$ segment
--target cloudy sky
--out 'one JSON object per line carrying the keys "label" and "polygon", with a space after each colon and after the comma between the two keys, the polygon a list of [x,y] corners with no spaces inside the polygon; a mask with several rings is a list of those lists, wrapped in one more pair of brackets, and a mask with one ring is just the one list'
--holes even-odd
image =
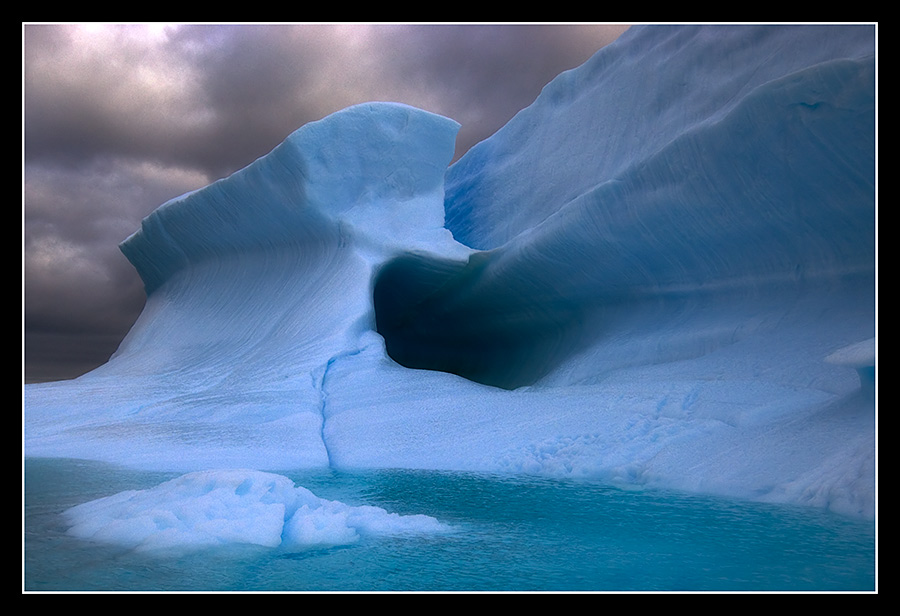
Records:
{"label": "cloudy sky", "polygon": [[137,317],[145,300],[141,280],[116,247],[162,202],[234,172],[271,150],[296,128],[350,105],[371,100],[403,102],[456,119],[461,124],[456,157],[491,134],[536,98],[542,87],[560,72],[578,66],[624,31],[625,25],[162,25],[23,24],[23,375],[26,382],[72,378],[106,361]]}

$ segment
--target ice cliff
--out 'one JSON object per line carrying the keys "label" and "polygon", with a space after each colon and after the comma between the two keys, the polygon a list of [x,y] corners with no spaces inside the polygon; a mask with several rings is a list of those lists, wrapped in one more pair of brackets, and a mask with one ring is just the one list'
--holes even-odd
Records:
{"label": "ice cliff", "polygon": [[160,206],[121,247],[147,285],[146,309],[107,365],[72,381],[25,386],[24,454],[88,458],[168,470],[398,467],[528,473],[581,477],[823,507],[871,518],[875,507],[875,28],[864,26],[634,27],[580,67],[556,77],[532,105],[450,167],[458,125],[449,119],[393,102],[361,104],[300,128],[272,152],[231,176]]}

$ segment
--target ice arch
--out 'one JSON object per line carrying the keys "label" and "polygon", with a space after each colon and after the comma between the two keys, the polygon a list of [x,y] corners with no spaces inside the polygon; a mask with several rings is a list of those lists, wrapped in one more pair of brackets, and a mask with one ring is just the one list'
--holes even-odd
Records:
{"label": "ice arch", "polygon": [[814,506],[874,518],[877,403],[860,392],[874,386],[874,343],[844,349],[876,331],[876,71],[873,27],[702,27],[634,27],[583,66],[558,76],[532,105],[450,167],[457,122],[397,104],[364,103],[300,128],[272,152],[234,175],[159,207],[121,247],[148,285],[148,305],[115,356],[104,366],[74,381],[26,387],[25,450],[28,456],[82,457],[182,472],[216,468],[405,468],[526,473],[581,477]]}

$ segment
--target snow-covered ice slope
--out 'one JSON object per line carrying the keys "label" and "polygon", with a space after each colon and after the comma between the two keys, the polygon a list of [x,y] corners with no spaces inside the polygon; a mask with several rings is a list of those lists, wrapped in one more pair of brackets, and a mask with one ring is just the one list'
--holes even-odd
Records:
{"label": "snow-covered ice slope", "polygon": [[443,224],[443,184],[459,125],[451,120],[400,104],[370,104],[353,107],[297,130],[269,154],[229,177],[163,205],[144,220],[140,229],[120,245],[143,279],[149,295],[142,314],[108,363],[76,380],[26,388],[26,453],[30,455],[65,455],[183,469],[240,465],[283,469],[330,463],[321,425],[327,397],[326,374],[332,362],[367,345],[375,325],[370,291],[373,267],[399,250],[440,250],[440,254],[464,255],[471,251],[455,243]]}
{"label": "snow-covered ice slope", "polygon": [[551,81],[536,101],[447,170],[458,125],[451,120],[402,105],[374,103],[353,107],[301,128],[271,153],[232,176],[159,207],[121,247],[148,286],[148,306],[109,363],[73,381],[25,387],[25,454],[71,456],[185,471],[239,466],[269,470],[318,465],[502,471],[575,476],[826,507],[850,515],[875,515],[875,29],[867,26],[634,27],[583,65]]}

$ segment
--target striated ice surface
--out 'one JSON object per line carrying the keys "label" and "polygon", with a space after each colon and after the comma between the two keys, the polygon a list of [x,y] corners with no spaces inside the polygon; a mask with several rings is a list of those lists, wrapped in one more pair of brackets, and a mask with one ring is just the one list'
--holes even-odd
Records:
{"label": "striated ice surface", "polygon": [[[876,217],[874,28],[865,26],[634,27],[579,68],[561,74],[528,108],[450,167],[458,123],[394,102],[358,105],[298,129],[271,153],[226,179],[162,205],[121,246],[148,288],[146,308],[109,363],[73,381],[25,386],[25,455],[89,458],[144,468],[196,472],[234,468],[269,470],[310,467],[474,470],[568,476],[813,506],[871,519],[875,510]],[[265,542],[282,536],[289,518],[277,515]],[[168,498],[168,488],[139,498]],[[241,500],[262,511],[270,504]]]}

